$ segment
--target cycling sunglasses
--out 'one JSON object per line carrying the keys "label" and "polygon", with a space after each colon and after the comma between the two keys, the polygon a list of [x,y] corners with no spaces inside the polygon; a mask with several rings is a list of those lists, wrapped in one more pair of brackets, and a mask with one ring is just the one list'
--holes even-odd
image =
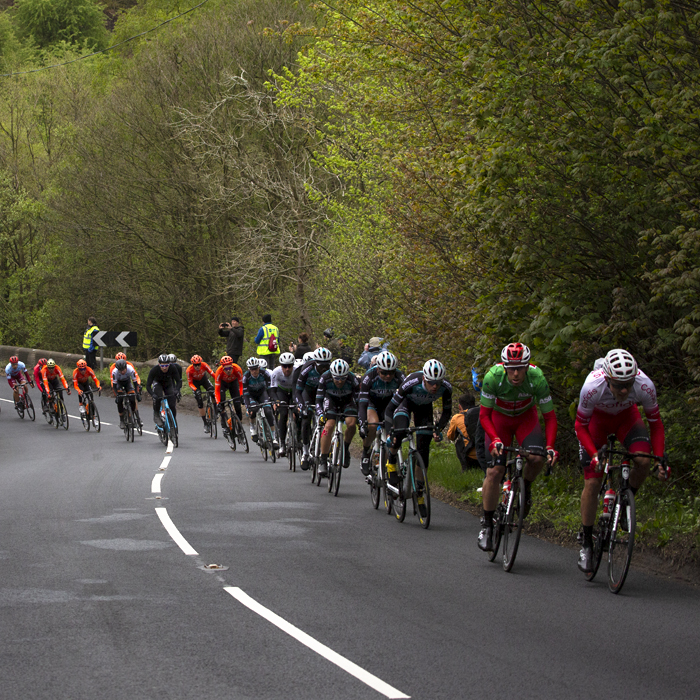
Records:
{"label": "cycling sunglasses", "polygon": [[614,389],[619,391],[624,390],[631,390],[634,385],[634,379],[627,382],[616,382],[612,380],[608,380],[609,386]]}

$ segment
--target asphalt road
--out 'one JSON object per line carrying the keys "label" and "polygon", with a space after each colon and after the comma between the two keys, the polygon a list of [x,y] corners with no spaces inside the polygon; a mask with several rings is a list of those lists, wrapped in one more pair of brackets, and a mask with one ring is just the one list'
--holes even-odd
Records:
{"label": "asphalt road", "polygon": [[[249,455],[233,453],[222,439],[207,439],[198,416],[180,415],[181,444],[168,459],[156,436],[145,434],[129,445],[115,425],[104,425],[101,434],[86,433],[75,418],[67,432],[17,417],[6,384],[0,390],[0,699],[245,699],[498,698],[698,698],[700,691],[696,663],[700,617],[700,596],[694,587],[632,570],[620,596],[609,594],[603,578],[588,584],[577,571],[574,551],[524,537],[513,572],[507,575],[498,563],[490,564],[476,546],[478,519],[434,500],[432,527],[424,532],[410,515],[403,524],[372,508],[356,459],[344,474],[338,498],[311,484],[308,472],[289,473],[286,462],[264,463],[256,447]],[[112,398],[97,399],[104,422],[118,418]],[[77,398],[68,396],[69,414],[77,417]],[[150,410],[142,410],[150,431]],[[229,568],[206,570],[212,564]]]}

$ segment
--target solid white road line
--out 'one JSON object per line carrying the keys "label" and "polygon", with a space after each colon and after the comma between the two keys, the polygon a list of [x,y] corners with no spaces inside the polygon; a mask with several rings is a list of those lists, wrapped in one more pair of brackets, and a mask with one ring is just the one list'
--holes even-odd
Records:
{"label": "solid white road line", "polygon": [[164,475],[165,474],[161,473],[155,475],[152,482],[152,490],[151,488],[152,493],[161,493],[161,481]]}
{"label": "solid white road line", "polygon": [[165,529],[174,541],[186,555],[198,555],[197,551],[188,543],[175,526],[165,508],[157,507],[155,510]]}
{"label": "solid white road line", "polygon": [[395,699],[403,699],[411,697],[401,692],[308,635],[270,610],[260,604],[238,587],[225,587],[224,590],[241,603],[273,624],[283,631],[375,690],[388,698]]}
{"label": "solid white road line", "polygon": [[159,468],[160,471],[166,470],[173,456],[167,455],[163,458],[163,460]]}

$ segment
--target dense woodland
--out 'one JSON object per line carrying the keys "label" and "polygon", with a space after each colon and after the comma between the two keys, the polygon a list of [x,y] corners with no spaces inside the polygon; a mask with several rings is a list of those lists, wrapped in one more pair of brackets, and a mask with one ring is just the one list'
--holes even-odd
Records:
{"label": "dense woodland", "polygon": [[[627,347],[658,386],[678,485],[694,487],[699,474],[700,360],[700,3],[653,0],[475,0],[340,0],[310,3],[290,0],[210,0],[188,13],[198,0],[153,0],[95,3],[90,0],[17,0],[1,4],[0,44],[0,342],[75,351],[89,313],[106,329],[137,330],[141,358],[166,350],[211,356],[221,347],[216,325],[237,312],[252,337],[263,313],[271,311],[286,340],[305,329],[316,336],[329,325],[357,349],[372,335],[384,336],[409,370],[432,355],[444,361],[455,384],[469,386],[472,365],[482,372],[496,360],[502,344],[517,339],[528,343],[556,393],[564,453],[574,455],[571,413],[582,381],[595,359],[613,347]],[[115,49],[75,61],[114,44]]]}

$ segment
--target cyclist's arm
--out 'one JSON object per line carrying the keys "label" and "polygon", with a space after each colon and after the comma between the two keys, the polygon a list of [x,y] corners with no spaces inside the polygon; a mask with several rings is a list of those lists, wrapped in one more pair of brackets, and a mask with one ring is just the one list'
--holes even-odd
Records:
{"label": "cyclist's arm", "polygon": [[73,374],[73,385],[75,389],[78,393],[82,393],[82,389],[80,387],[78,383],[77,376],[77,369]]}
{"label": "cyclist's arm", "polygon": [[323,408],[326,391],[325,375],[320,377],[319,383],[317,388],[316,397],[315,410],[318,417],[322,416],[324,412]]}
{"label": "cyclist's arm", "polygon": [[95,373],[91,368],[90,370],[90,375],[92,378],[98,390],[101,390],[101,384]]}
{"label": "cyclist's arm", "polygon": [[188,367],[188,369],[186,373],[188,382],[188,384],[193,391],[197,391],[197,388],[192,379],[191,374]]}
{"label": "cyclist's arm", "polygon": [[221,402],[221,382],[220,375],[221,373],[217,370],[214,376],[214,380],[215,400],[218,406]]}
{"label": "cyclist's arm", "polygon": [[552,410],[542,413],[545,425],[545,440],[547,448],[553,448],[555,444],[558,428],[558,424],[555,412],[553,408]]}
{"label": "cyclist's arm", "polygon": [[440,433],[449,422],[452,412],[452,387],[450,383],[445,380],[443,383],[445,390],[442,396],[442,412],[434,429],[435,433]]}
{"label": "cyclist's arm", "polygon": [[65,389],[69,389],[68,388],[67,382],[62,372],[59,367],[58,375],[62,384]]}

